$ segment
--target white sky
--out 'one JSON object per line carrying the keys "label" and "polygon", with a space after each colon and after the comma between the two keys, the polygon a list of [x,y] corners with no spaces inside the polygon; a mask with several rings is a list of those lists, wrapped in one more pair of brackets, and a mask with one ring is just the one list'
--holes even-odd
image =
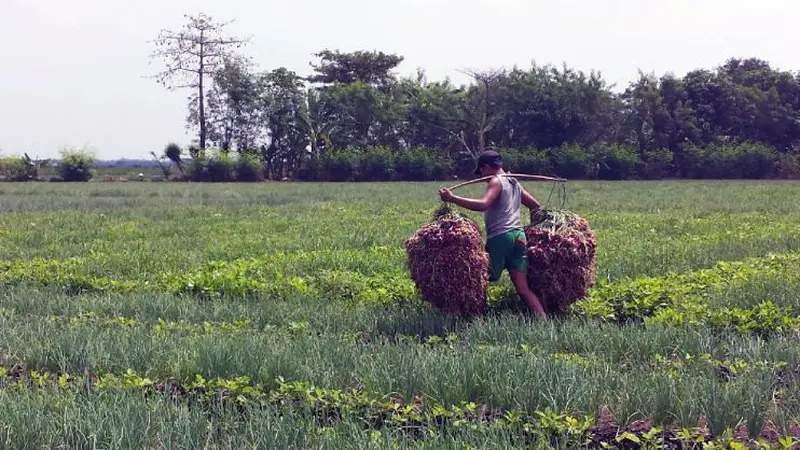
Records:
{"label": "white sky", "polygon": [[192,139],[184,127],[187,91],[168,92],[148,76],[158,68],[149,64],[150,42],[162,28],[182,27],[184,13],[204,12],[221,21],[235,19],[227,33],[252,36],[252,43],[243,50],[264,70],[283,66],[307,76],[314,53],[324,48],[348,51],[360,49],[398,53],[406,57],[398,72],[409,75],[422,66],[431,80],[450,77],[457,82],[465,81],[457,69],[529,66],[531,62],[562,64],[586,71],[597,69],[620,89],[637,76],[638,69],[660,75],[668,71],[679,75],[696,68],[713,68],[731,57],[759,57],[784,70],[800,70],[797,28],[800,2],[793,0],[294,0],[0,0],[0,152],[6,155],[27,152],[33,157],[56,157],[63,146],[89,146],[99,158],[146,157],[152,149],[159,154],[168,140],[186,144]]}

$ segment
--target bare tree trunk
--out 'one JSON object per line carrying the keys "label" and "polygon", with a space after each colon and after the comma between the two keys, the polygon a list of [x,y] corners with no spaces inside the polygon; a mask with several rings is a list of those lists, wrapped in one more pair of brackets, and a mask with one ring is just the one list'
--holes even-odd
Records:
{"label": "bare tree trunk", "polygon": [[[166,69],[154,76],[157,80],[169,89],[182,88],[198,89],[198,110],[200,150],[206,150],[207,130],[204,89],[205,85],[204,75],[213,74],[217,67],[224,63],[224,58],[232,53],[231,49],[240,47],[248,42],[250,38],[242,39],[216,36],[227,23],[214,23],[210,17],[202,13],[197,16],[185,15],[189,22],[184,30],[178,32],[162,30],[154,42],[158,48],[150,55],[151,59],[159,56],[166,60]],[[175,83],[178,79],[184,79],[186,83]],[[189,120],[195,120],[192,110]]]}
{"label": "bare tree trunk", "polygon": [[[200,145],[201,149],[206,149],[206,124],[204,102],[204,47],[202,43],[200,45],[199,72],[199,110],[200,132]],[[201,42],[203,37],[203,31],[201,31]]]}

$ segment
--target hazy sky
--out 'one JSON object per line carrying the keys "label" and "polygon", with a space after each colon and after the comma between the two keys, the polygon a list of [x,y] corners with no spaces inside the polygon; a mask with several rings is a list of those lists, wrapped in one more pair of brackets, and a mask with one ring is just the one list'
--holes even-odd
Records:
{"label": "hazy sky", "polygon": [[235,20],[228,33],[252,36],[252,42],[245,50],[263,70],[284,66],[306,76],[313,53],[325,48],[347,51],[362,49],[398,53],[406,57],[398,72],[409,75],[422,66],[431,79],[451,78],[463,82],[459,69],[529,66],[531,62],[561,64],[587,71],[595,69],[620,88],[636,77],[638,69],[660,75],[670,70],[679,76],[695,68],[713,68],[729,57],[759,57],[784,70],[800,70],[798,23],[800,4],[797,0],[305,0],[0,0],[0,150],[4,155],[27,152],[33,157],[55,157],[63,146],[89,146],[99,158],[147,157],[150,150],[160,152],[169,140],[187,144],[191,139],[184,126],[187,92],[169,92],[147,77],[158,68],[149,64],[150,42],[162,28],[182,27],[184,13],[204,12],[219,20]]}

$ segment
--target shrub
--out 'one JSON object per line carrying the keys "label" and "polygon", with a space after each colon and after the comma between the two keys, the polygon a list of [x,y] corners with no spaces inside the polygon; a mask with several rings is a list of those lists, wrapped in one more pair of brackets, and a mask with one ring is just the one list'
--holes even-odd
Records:
{"label": "shrub", "polygon": [[406,181],[430,181],[444,178],[452,171],[451,162],[446,158],[439,154],[436,150],[424,148],[417,148],[399,151],[396,156],[396,170],[399,179]]}
{"label": "shrub", "polygon": [[640,163],[639,156],[633,148],[628,147],[616,144],[611,145],[599,144],[592,147],[591,151],[595,164],[599,166],[596,174],[598,178],[609,180],[621,180],[630,178],[636,173],[636,168]]}
{"label": "shrub", "polygon": [[177,166],[177,167],[183,173],[183,169],[181,155],[182,151],[179,145],[175,143],[169,143],[164,150],[164,156]]}
{"label": "shrub", "polygon": [[92,168],[95,161],[95,157],[91,153],[84,149],[73,149],[69,148],[61,151],[61,161],[59,165],[59,174],[62,180],[68,182],[87,182],[93,178],[94,172]]}
{"label": "shrub", "polygon": [[262,180],[262,167],[259,156],[252,154],[245,154],[231,153],[219,150],[213,150],[209,152],[196,152],[188,167],[189,180],[199,182],[215,182],[254,181]]}
{"label": "shrub", "polygon": [[316,181],[321,179],[322,166],[321,159],[313,155],[309,155],[301,160],[296,175],[298,179],[305,181]]}
{"label": "shrub", "polygon": [[738,169],[737,171],[742,178],[753,179],[772,177],[775,172],[778,159],[778,152],[773,148],[767,145],[746,143],[738,146],[735,155],[735,164]]}
{"label": "shrub", "polygon": [[636,172],[641,178],[650,179],[660,179],[669,176],[671,172],[671,168],[674,157],[673,152],[668,149],[658,149],[654,150],[645,150],[638,161]]}
{"label": "shrub", "polygon": [[192,158],[196,158],[203,154],[204,152],[200,147],[195,144],[191,144],[187,149],[189,154]]}
{"label": "shrub", "polygon": [[718,179],[751,179],[771,177],[775,173],[776,165],[778,161],[778,153],[772,148],[768,146],[754,143],[713,143],[703,149],[692,145],[685,148],[681,156],[680,164],[683,176],[691,178]]}
{"label": "shrub", "polygon": [[181,149],[179,145],[173,142],[166,144],[164,152],[164,156],[171,160],[176,162],[181,160]]}
{"label": "shrub", "polygon": [[354,181],[357,175],[357,169],[359,165],[359,156],[352,149],[345,149],[343,150],[332,150],[326,153],[322,159],[322,171],[324,180],[337,182]]}
{"label": "shrub", "polygon": [[776,168],[775,175],[780,178],[787,179],[796,179],[800,178],[800,155],[789,153],[783,153],[778,156],[776,163]]}
{"label": "shrub", "polygon": [[204,151],[195,151],[189,164],[189,179],[193,181],[204,182],[212,182],[229,181],[233,180],[234,168],[227,154],[217,151]]}
{"label": "shrub", "polygon": [[210,180],[213,182],[229,182],[234,181],[235,177],[234,177],[236,165],[236,162],[229,152],[218,151],[209,158],[207,168]]}
{"label": "shrub", "polygon": [[13,181],[17,182],[33,180],[38,178],[38,166],[32,161],[27,156],[21,157],[0,157],[0,180],[7,181]]}
{"label": "shrub", "polygon": [[207,168],[208,164],[208,160],[206,156],[201,154],[197,154],[191,158],[187,167],[188,177],[191,181],[198,182],[203,182],[210,181]]}
{"label": "shrub", "polygon": [[553,148],[547,152],[555,173],[559,176],[567,178],[575,178],[579,179],[589,177],[594,171],[594,167],[596,163],[590,152],[585,148],[573,144],[569,144],[558,148]]}
{"label": "shrub", "polygon": [[246,182],[255,182],[263,180],[263,174],[264,174],[262,161],[259,154],[252,152],[244,152],[239,154],[235,164],[236,166],[236,180]]}
{"label": "shrub", "polygon": [[468,154],[462,154],[455,158],[452,164],[452,169],[451,174],[458,178],[462,178],[469,179],[476,177],[473,173],[475,165],[475,158]]}
{"label": "shrub", "polygon": [[679,151],[675,153],[675,163],[677,175],[682,178],[701,178],[702,176],[703,166],[702,168],[704,158],[703,149],[691,144],[682,147]]}
{"label": "shrub", "polygon": [[547,152],[534,148],[520,150],[516,149],[511,149],[501,150],[500,153],[504,161],[504,165],[505,169],[512,172],[530,174],[548,174],[552,173],[552,165],[548,157]]}
{"label": "shrub", "polygon": [[360,156],[358,163],[358,179],[362,181],[388,181],[393,179],[395,172],[395,157],[391,150],[385,147],[368,147]]}

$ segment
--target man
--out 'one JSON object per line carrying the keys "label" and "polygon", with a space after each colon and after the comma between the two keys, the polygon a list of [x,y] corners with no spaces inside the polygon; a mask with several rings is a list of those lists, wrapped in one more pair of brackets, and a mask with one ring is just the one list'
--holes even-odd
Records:
{"label": "man", "polygon": [[473,211],[483,212],[487,236],[486,249],[489,255],[490,282],[495,282],[499,280],[504,269],[508,270],[511,279],[518,294],[538,318],[547,318],[542,305],[536,295],[529,289],[526,278],[527,266],[526,239],[523,229],[520,215],[521,203],[533,211],[540,208],[538,201],[522,187],[516,179],[500,176],[505,173],[501,156],[497,152],[487,151],[479,156],[474,173],[483,177],[492,176],[488,181],[487,189],[482,198],[473,199],[456,196],[446,188],[439,189],[441,199]]}

